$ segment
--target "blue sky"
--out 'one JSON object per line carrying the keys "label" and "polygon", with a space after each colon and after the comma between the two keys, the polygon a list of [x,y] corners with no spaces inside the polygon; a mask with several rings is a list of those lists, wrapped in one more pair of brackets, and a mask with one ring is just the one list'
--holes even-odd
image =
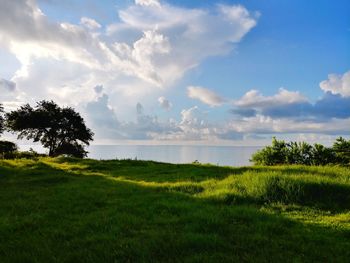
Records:
{"label": "blue sky", "polygon": [[26,102],[33,103],[42,99],[52,99],[63,105],[72,106],[79,110],[96,134],[96,143],[103,143],[151,141],[157,143],[238,144],[242,145],[265,144],[274,136],[287,139],[329,142],[339,135],[350,136],[350,2],[345,0],[291,1],[284,0],[220,1],[139,0],[113,1],[24,0],[14,1],[0,0],[0,56],[2,60],[0,68],[0,101],[8,111]]}

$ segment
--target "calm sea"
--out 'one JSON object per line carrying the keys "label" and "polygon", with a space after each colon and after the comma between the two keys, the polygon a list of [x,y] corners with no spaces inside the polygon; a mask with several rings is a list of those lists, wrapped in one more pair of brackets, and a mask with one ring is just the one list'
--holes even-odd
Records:
{"label": "calm sea", "polygon": [[209,163],[218,165],[241,166],[250,165],[249,159],[254,152],[255,152],[262,147],[249,147],[227,146],[179,146],[169,145],[171,146],[163,145],[151,146],[139,145],[93,145],[88,148],[89,153],[88,157],[96,159],[126,159],[151,160],[172,163],[190,163],[197,160],[201,163]]}
{"label": "calm sea", "polygon": [[[252,164],[248,161],[253,153],[262,148],[263,147],[239,146],[196,146],[166,145],[92,145],[87,148],[89,152],[88,157],[95,159],[127,159],[150,160],[172,163],[190,163],[196,161],[196,160],[201,163],[209,163],[224,166],[246,166]],[[20,145],[21,150],[29,150],[30,147],[39,152],[45,152],[45,149],[39,145]]]}

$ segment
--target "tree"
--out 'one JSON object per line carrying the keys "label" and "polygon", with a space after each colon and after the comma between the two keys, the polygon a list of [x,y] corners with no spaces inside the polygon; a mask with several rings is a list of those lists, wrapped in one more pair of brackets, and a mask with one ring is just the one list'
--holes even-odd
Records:
{"label": "tree", "polygon": [[17,110],[6,114],[6,125],[9,130],[13,132],[18,132],[18,139],[26,138],[27,139],[36,142],[40,141],[44,147],[49,149],[49,156],[57,156],[61,154],[65,154],[77,157],[84,157],[87,153],[84,148],[84,145],[89,145],[89,142],[93,140],[93,132],[88,128],[87,128],[83,119],[73,108],[68,107],[62,108],[52,101],[40,101],[34,108],[27,104],[21,107]]}
{"label": "tree", "polygon": [[0,133],[1,135],[4,130],[4,120],[3,116],[4,110],[2,105],[0,103]]}
{"label": "tree", "polygon": [[251,161],[255,163],[257,165],[275,165],[286,164],[287,160],[288,150],[287,146],[289,145],[284,141],[282,140],[277,140],[274,136],[272,139],[272,144],[271,146],[267,146],[253,154],[252,157]]}
{"label": "tree", "polygon": [[312,153],[313,147],[309,144],[305,142],[290,142],[287,144],[287,148],[286,155],[287,153],[286,159],[287,159],[286,163],[289,164],[297,164],[310,165],[312,161]]}
{"label": "tree", "polygon": [[350,164],[350,140],[348,141],[343,138],[344,137],[340,137],[338,138],[337,138],[333,145],[333,148],[335,152],[337,160],[338,163],[345,164]]}
{"label": "tree", "polygon": [[335,164],[336,162],[336,155],[334,150],[333,149],[333,148],[326,147],[320,144],[315,143],[312,149],[312,165],[324,165]]}
{"label": "tree", "polygon": [[17,152],[18,148],[16,144],[12,142],[6,141],[0,141],[0,158],[6,158],[4,159],[12,158],[14,157],[16,152]]}
{"label": "tree", "polygon": [[269,165],[288,164],[311,165],[329,165],[333,164],[348,165],[350,164],[350,140],[348,141],[341,137],[334,142],[333,147],[326,147],[320,144],[311,145],[305,142],[292,142],[286,143],[282,140],[280,141],[275,138],[273,138],[271,146],[267,146],[253,154],[251,161],[257,165]]}

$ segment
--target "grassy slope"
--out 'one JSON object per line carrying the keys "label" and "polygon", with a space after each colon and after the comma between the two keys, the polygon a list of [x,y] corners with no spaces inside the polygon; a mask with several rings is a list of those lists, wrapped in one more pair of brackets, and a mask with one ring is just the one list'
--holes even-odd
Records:
{"label": "grassy slope", "polygon": [[171,262],[348,262],[350,255],[350,172],[349,168],[287,166],[270,168],[260,167],[235,168],[195,165],[177,165],[138,161],[104,161],[61,159],[41,159],[37,161],[26,160],[0,161],[0,262]]}

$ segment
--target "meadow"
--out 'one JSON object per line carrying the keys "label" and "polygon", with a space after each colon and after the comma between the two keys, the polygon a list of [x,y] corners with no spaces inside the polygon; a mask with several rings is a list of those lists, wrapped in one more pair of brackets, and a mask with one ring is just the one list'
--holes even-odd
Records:
{"label": "meadow", "polygon": [[350,168],[334,166],[281,166],[223,167],[199,164],[172,164],[131,160],[101,160],[61,158],[51,158],[0,160],[0,262],[349,262],[350,254]]}

